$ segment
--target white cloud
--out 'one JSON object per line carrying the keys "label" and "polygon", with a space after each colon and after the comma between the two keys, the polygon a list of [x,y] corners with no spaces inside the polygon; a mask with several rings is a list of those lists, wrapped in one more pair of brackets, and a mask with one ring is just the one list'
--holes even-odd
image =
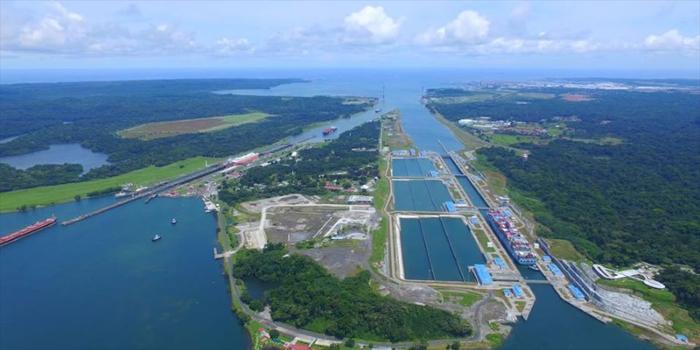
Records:
{"label": "white cloud", "polygon": [[218,54],[223,55],[229,55],[241,53],[251,53],[255,51],[255,48],[251,44],[247,38],[234,38],[222,37],[216,41],[214,48]]}
{"label": "white cloud", "polygon": [[[415,39],[418,43],[429,47],[436,51],[472,55],[515,54],[579,53],[586,53],[603,49],[602,45],[578,35],[574,37],[560,33],[553,33],[541,32],[535,36],[529,36],[524,32],[511,36],[494,36],[491,32],[491,21],[475,11],[468,10],[462,12],[453,20],[441,27],[424,32]],[[514,9],[510,19],[523,20],[529,16],[530,7],[527,2]]]}
{"label": "white cloud", "polygon": [[694,37],[684,36],[676,29],[672,29],[662,34],[656,35],[651,35],[647,36],[644,42],[644,47],[651,50],[664,51],[700,51],[700,34]]}
{"label": "white cloud", "polygon": [[428,31],[422,34],[417,38],[419,43],[427,45],[437,45],[476,44],[484,42],[488,38],[490,27],[490,21],[475,11],[467,10],[460,13],[456,19],[437,29]]}
{"label": "white cloud", "polygon": [[346,32],[344,38],[347,42],[372,43],[377,44],[390,42],[397,38],[401,24],[401,20],[397,20],[387,15],[383,7],[364,6],[366,7],[345,17],[344,22],[344,28]]}
{"label": "white cloud", "polygon": [[68,10],[59,3],[52,3],[49,12],[39,20],[21,25],[16,36],[7,38],[3,38],[3,42],[16,47],[28,50],[41,51],[48,51],[59,50],[66,47],[76,48],[83,45],[88,30],[82,15]]}
{"label": "white cloud", "polygon": [[[146,23],[128,26],[116,22],[92,23],[81,14],[70,10],[56,1],[45,8],[44,13],[39,16],[22,18],[21,20],[5,21],[4,18],[14,18],[3,13],[0,42],[0,52],[6,53],[37,52],[47,54],[105,56],[142,55],[183,54],[197,53],[227,55],[254,51],[253,45],[245,38],[237,38],[223,37],[213,43],[205,45],[197,41],[193,32],[184,30],[170,23]],[[130,6],[132,15],[139,8]]]}

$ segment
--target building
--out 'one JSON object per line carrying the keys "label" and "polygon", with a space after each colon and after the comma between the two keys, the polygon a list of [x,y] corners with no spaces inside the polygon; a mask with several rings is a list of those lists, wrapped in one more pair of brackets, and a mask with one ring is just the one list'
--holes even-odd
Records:
{"label": "building", "polygon": [[369,196],[359,195],[350,195],[348,198],[347,202],[350,204],[372,204],[373,200],[373,197]]}
{"label": "building", "polygon": [[492,279],[491,275],[485,265],[481,264],[475,264],[472,270],[476,278],[478,283],[482,285],[489,285],[493,283],[493,279]]}

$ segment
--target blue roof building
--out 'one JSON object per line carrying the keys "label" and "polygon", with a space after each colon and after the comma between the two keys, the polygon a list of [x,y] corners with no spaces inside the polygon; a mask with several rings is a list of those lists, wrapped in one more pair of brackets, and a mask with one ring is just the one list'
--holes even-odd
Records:
{"label": "blue roof building", "polygon": [[685,343],[688,343],[688,337],[682,334],[676,334],[675,337],[678,340]]}
{"label": "blue roof building", "polygon": [[519,284],[515,284],[513,285],[513,289],[514,295],[518,298],[522,298],[524,295],[524,293],[520,285]]}
{"label": "blue roof building", "polygon": [[457,210],[456,206],[455,206],[454,202],[450,201],[447,201],[442,204],[447,212],[456,212]]}
{"label": "blue roof building", "polygon": [[557,277],[559,277],[563,275],[562,271],[561,271],[557,265],[553,263],[549,263],[547,266],[550,271]]}
{"label": "blue roof building", "polygon": [[499,268],[504,269],[506,266],[506,262],[505,264],[504,260],[499,257],[497,257],[493,259],[494,264],[498,266]]}
{"label": "blue roof building", "polygon": [[578,300],[585,300],[585,296],[581,290],[579,288],[572,284],[570,284],[569,283],[568,288],[573,296]]}
{"label": "blue roof building", "polygon": [[481,264],[475,264],[473,267],[473,271],[480,285],[489,285],[493,283],[493,282],[492,278],[485,265]]}

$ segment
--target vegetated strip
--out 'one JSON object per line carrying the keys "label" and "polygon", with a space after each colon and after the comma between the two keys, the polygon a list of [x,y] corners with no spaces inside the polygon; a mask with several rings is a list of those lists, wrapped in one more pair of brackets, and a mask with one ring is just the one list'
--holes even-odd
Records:
{"label": "vegetated strip", "polygon": [[13,211],[22,208],[47,205],[71,201],[77,196],[86,196],[90,194],[118,187],[126,183],[132,183],[136,185],[146,185],[169,179],[204,168],[207,161],[211,163],[217,160],[216,158],[194,157],[161,167],[152,166],[112,177],[82,182],[40,187],[7,192],[0,194],[0,212]]}

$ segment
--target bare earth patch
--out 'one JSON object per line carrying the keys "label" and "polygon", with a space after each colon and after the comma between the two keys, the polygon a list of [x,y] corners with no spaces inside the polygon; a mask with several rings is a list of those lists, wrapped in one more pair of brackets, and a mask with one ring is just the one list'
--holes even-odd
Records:
{"label": "bare earth patch", "polygon": [[582,102],[594,100],[591,96],[580,94],[565,94],[561,95],[562,99],[569,102]]}
{"label": "bare earth patch", "polygon": [[235,126],[258,121],[267,118],[268,114],[256,112],[255,113],[191,119],[187,119],[171,121],[150,123],[143,124],[127,129],[119,131],[118,135],[124,138],[135,138],[143,140],[149,140],[185,134],[216,131]]}

